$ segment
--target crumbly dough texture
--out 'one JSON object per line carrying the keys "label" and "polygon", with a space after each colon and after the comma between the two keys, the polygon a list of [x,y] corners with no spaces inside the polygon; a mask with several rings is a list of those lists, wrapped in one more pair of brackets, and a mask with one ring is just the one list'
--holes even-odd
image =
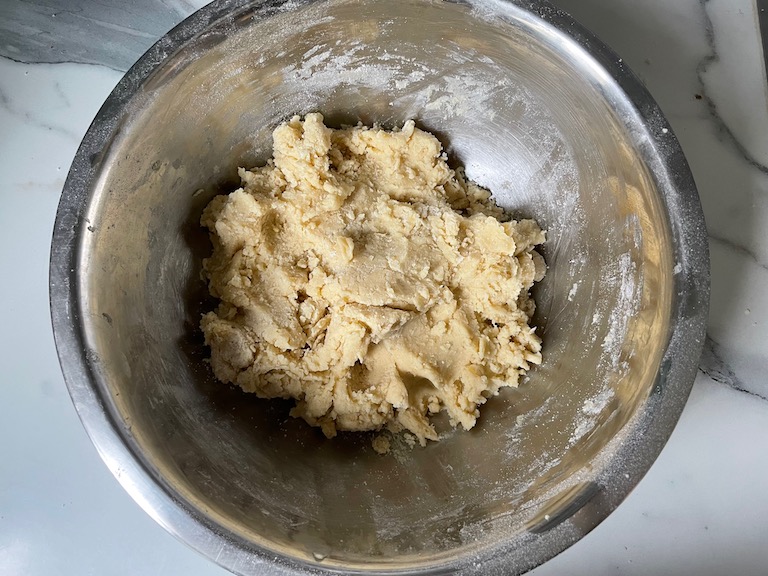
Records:
{"label": "crumbly dough texture", "polygon": [[514,386],[531,364],[541,363],[541,341],[528,323],[535,306],[527,291],[544,276],[545,262],[533,248],[544,241],[545,234],[533,220],[512,221],[491,201],[489,192],[464,179],[462,173],[449,168],[439,140],[408,122],[395,131],[359,126],[335,130],[325,127],[321,114],[308,114],[303,121],[298,116],[274,130],[274,157],[265,167],[239,171],[243,188],[214,198],[205,210],[200,223],[210,230],[214,254],[203,263],[211,295],[221,300],[216,311],[204,315],[201,322],[216,378],[266,398],[293,398],[297,402],[291,413],[333,437],[338,430],[409,430],[422,442],[439,438],[428,416],[445,409],[452,425],[471,429],[479,416],[478,407],[505,386]]}

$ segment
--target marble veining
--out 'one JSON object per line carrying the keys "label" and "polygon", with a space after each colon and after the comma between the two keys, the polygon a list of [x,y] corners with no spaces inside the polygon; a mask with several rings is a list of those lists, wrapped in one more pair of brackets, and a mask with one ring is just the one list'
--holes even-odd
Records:
{"label": "marble veining", "polygon": [[[765,90],[750,90],[746,87],[761,80],[765,86],[765,70],[760,50],[750,50],[748,44],[729,41],[720,36],[729,34],[743,34],[754,39],[752,47],[759,46],[760,35],[755,6],[752,2],[741,0],[734,2],[719,0],[702,0],[701,4],[706,24],[706,37],[709,50],[696,67],[702,97],[708,108],[710,119],[721,142],[732,146],[740,161],[745,162],[753,169],[744,171],[750,178],[752,185],[740,185],[739,193],[751,197],[752,202],[739,203],[748,211],[759,209],[763,217],[768,216],[768,138],[768,101]],[[756,235],[750,238],[744,236],[733,238],[729,231],[719,229],[720,218],[709,217],[708,224],[713,237],[752,257],[756,263],[764,267],[768,261],[768,237]],[[737,103],[727,97],[726,86],[730,92],[736,91],[740,94]],[[741,21],[743,26],[735,26],[734,21]],[[734,237],[740,229],[734,227]]]}
{"label": "marble veining", "polygon": [[[37,111],[21,108],[16,100],[11,98],[4,89],[0,86],[0,105],[8,114],[20,118],[24,123],[61,134],[74,141],[78,141],[81,136],[65,127],[59,124],[46,119],[40,116]],[[64,107],[70,107],[65,95],[58,84],[53,86],[55,95],[59,100],[63,100]]]}
{"label": "marble veining", "polygon": [[[709,117],[719,141],[733,150],[737,163],[726,167],[717,199],[718,211],[705,204],[712,257],[713,293],[708,342],[700,366],[718,366],[726,368],[712,373],[729,376],[714,379],[766,401],[768,397],[768,383],[763,376],[768,368],[765,339],[764,307],[766,303],[763,286],[768,279],[768,237],[764,224],[768,218],[768,138],[768,101],[766,97],[765,68],[760,48],[760,32],[755,3],[743,1],[703,0],[701,4],[706,24],[706,37],[709,50],[696,67],[701,94],[708,107]],[[753,277],[758,282],[740,286],[733,278]],[[733,41],[741,36],[755,39],[750,51],[748,43]],[[747,89],[754,84],[761,87],[757,90]],[[742,271],[733,270],[735,262]],[[706,189],[706,184],[699,183],[699,187]],[[735,91],[739,98],[731,97]]]}
{"label": "marble veining", "polygon": [[[746,76],[765,80],[766,71],[759,46],[757,50],[750,49],[750,43],[735,43],[729,39],[743,33],[757,41],[760,37],[760,29],[758,21],[756,4],[749,0],[700,0],[706,23],[706,35],[709,51],[696,69],[703,89],[702,93],[713,117],[723,132],[723,137],[731,140],[743,157],[754,167],[768,175],[768,146],[764,135],[768,132],[768,103],[765,92],[742,90],[740,106],[734,106],[732,102],[723,97],[723,88],[732,82],[744,81]],[[746,82],[736,89],[750,85]]]}
{"label": "marble veining", "polygon": [[749,259],[757,266],[768,272],[768,264],[765,263],[759,260],[755,254],[745,247],[731,240],[717,236],[713,233],[709,233],[709,237],[710,243],[713,243],[721,245],[736,253]]}
{"label": "marble veining", "polygon": [[765,314],[768,309],[765,292],[768,251],[768,177],[763,158],[768,157],[768,95],[755,5],[748,0],[682,0],[672,3],[607,3],[601,0],[561,0],[557,2],[615,49],[644,82],[659,103],[681,143],[697,183],[710,235],[712,278],[712,295],[709,336],[722,347],[722,358],[759,396],[768,396],[768,382],[760,375],[768,372]]}
{"label": "marble veining", "polygon": [[[641,576],[651,574],[765,576],[768,563],[768,521],[763,503],[768,463],[768,255],[768,89],[759,24],[765,0],[553,0],[614,48],[647,86],[666,115],[688,159],[698,187],[708,225],[712,266],[712,302],[705,348],[692,396],[667,447],[636,490],[604,523],[575,546],[533,572],[536,576],[612,574]],[[0,544],[0,574],[32,576],[58,574],[176,574],[223,576],[226,572],[177,543],[138,508],[111,477],[90,444],[69,401],[56,360],[47,308],[47,266],[51,229],[61,188],[74,153],[93,116],[126,69],[162,34],[203,4],[204,0],[81,0],[6,0],[0,3],[0,228],[0,264],[17,279],[0,283],[4,328],[0,333],[0,361],[6,381],[0,392]]]}
{"label": "marble veining", "polygon": [[0,55],[22,62],[59,63],[70,62],[102,65],[123,72],[161,36],[188,15],[208,2],[197,0],[107,0],[80,2],[65,0],[6,0],[0,3]]}
{"label": "marble veining", "polygon": [[705,346],[700,363],[699,369],[701,373],[718,383],[726,385],[736,391],[746,393],[764,401],[768,401],[768,397],[760,393],[750,390],[750,385],[742,381],[722,358],[723,352],[718,344],[708,337],[705,342]]}

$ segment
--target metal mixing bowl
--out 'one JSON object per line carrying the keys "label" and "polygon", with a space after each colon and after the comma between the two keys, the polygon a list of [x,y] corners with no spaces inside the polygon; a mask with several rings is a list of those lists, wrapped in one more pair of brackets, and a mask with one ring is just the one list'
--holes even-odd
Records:
{"label": "metal mixing bowl", "polygon": [[[619,504],[653,462],[679,417],[694,377],[703,338],[708,299],[708,264],[705,229],[695,187],[677,142],[652,98],[612,52],[563,13],[540,1],[323,0],[259,1],[232,0],[210,4],[165,36],[126,74],[95,119],[74,160],[57,214],[51,260],[51,304],[56,341],[66,381],[83,423],[108,466],[135,500],[171,533],[224,566],[241,574],[296,574],[310,571],[515,574],[541,563],[583,536]],[[536,218],[549,232],[544,254],[550,269],[535,293],[539,306],[535,320],[544,339],[544,362],[519,389],[508,389],[485,405],[477,429],[452,433],[425,448],[396,446],[388,457],[375,454],[366,435],[342,435],[333,441],[291,417],[285,403],[264,401],[213,381],[198,325],[201,313],[212,307],[199,268],[211,248],[198,220],[208,200],[236,184],[236,167],[263,163],[271,154],[271,129],[294,113],[321,111],[331,125],[361,122],[396,127],[409,117],[443,139],[452,162],[466,165],[468,177],[491,189],[499,203],[520,215]]]}

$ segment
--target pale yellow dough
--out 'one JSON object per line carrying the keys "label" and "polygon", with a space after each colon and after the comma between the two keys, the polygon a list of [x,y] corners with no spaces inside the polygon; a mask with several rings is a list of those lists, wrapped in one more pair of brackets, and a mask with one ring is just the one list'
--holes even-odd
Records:
{"label": "pale yellow dough", "polygon": [[211,294],[221,300],[217,310],[205,315],[201,321],[216,377],[265,398],[295,398],[292,414],[334,436],[337,430],[409,430],[422,442],[438,439],[428,415],[445,409],[453,426],[473,427],[479,415],[478,407],[503,386],[517,386],[520,374],[541,361],[540,340],[528,323],[535,306],[527,291],[544,276],[545,264],[534,248],[546,238],[534,220],[508,221],[486,192],[449,168],[438,139],[407,121],[399,132],[360,126],[338,130],[327,129],[320,114],[308,114],[303,122],[298,116],[274,130],[274,158],[265,167],[239,171],[244,187],[211,200],[200,221],[210,229],[214,252],[204,263]]}

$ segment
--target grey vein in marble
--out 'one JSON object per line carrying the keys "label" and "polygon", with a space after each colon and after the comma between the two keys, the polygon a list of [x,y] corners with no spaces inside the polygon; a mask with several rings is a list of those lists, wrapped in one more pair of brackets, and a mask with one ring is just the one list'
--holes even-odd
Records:
{"label": "grey vein in marble", "polygon": [[[31,125],[39,128],[57,133],[76,142],[80,140],[81,136],[64,127],[48,122],[39,117],[28,110],[20,109],[8,95],[0,81],[0,108],[4,110],[11,115],[22,119]],[[59,86],[56,95],[63,100],[64,105],[69,107],[70,103]]]}
{"label": "grey vein in marble", "polygon": [[759,25],[761,33],[761,38],[763,46],[763,57],[766,71],[766,75],[768,78],[768,0],[756,0],[756,5]]}
{"label": "grey vein in marble", "polygon": [[[704,30],[708,53],[702,57],[696,67],[696,76],[700,96],[709,113],[709,120],[721,143],[732,148],[737,155],[753,169],[759,171],[760,176],[755,176],[763,181],[768,173],[768,167],[754,156],[723,117],[708,87],[707,75],[713,65],[720,63],[720,56],[718,48],[715,27],[710,11],[713,0],[698,0],[704,24]],[[759,246],[754,244],[754,238],[743,237],[743,228],[727,226],[722,222],[719,214],[715,213],[715,218],[708,218],[708,224],[710,241],[716,243],[746,257],[762,269],[768,270],[768,265],[761,255]],[[747,189],[741,189],[740,194],[754,197],[761,193],[761,186],[753,184]],[[749,114],[760,114],[761,110],[751,110]],[[763,187],[768,190],[768,182]],[[725,189],[718,192],[723,195]],[[700,192],[705,192],[700,185]]]}
{"label": "grey vein in marble", "polygon": [[704,374],[716,382],[723,384],[733,389],[764,401],[768,401],[768,397],[751,389],[737,376],[728,363],[723,360],[723,354],[721,350],[721,346],[717,343],[708,335],[705,341],[704,350],[700,361],[699,370]]}
{"label": "grey vein in marble", "polygon": [[711,65],[719,60],[715,39],[715,33],[712,20],[707,9],[707,5],[711,0],[700,0],[705,24],[705,31],[709,52],[697,65],[696,72],[699,84],[699,90],[704,102],[707,106],[712,120],[721,136],[737,150],[738,154],[744,158],[749,165],[768,175],[768,167],[757,160],[741,142],[718,112],[718,106],[709,95],[704,77]]}
{"label": "grey vein in marble", "polygon": [[161,36],[206,2],[202,0],[134,0],[127,2],[120,0],[105,0],[87,3],[87,9],[70,0],[3,0],[0,4],[0,55],[25,63],[74,63],[97,64],[124,72]]}
{"label": "grey vein in marble", "polygon": [[752,260],[754,264],[766,271],[768,271],[768,264],[763,262],[751,251],[742,245],[726,238],[720,237],[710,232],[709,237],[710,242],[716,242],[727,248]]}

